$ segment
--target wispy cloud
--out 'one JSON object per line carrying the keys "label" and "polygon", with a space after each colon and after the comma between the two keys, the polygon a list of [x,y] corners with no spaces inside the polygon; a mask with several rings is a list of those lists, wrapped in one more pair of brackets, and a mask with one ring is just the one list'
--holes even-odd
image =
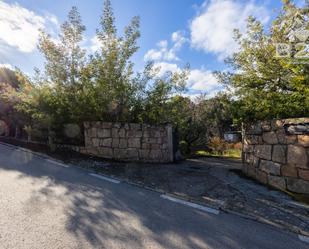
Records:
{"label": "wispy cloud", "polygon": [[39,36],[39,29],[44,29],[50,25],[58,25],[58,20],[53,14],[49,14],[44,17],[37,14],[27,9],[16,3],[11,4],[1,1],[0,2],[0,48],[8,47],[17,49],[20,52],[24,53],[28,53],[32,52],[36,49],[37,43]]}
{"label": "wispy cloud", "polygon": [[199,12],[192,21],[190,26],[191,38],[191,46],[202,51],[215,53],[220,60],[230,55],[237,50],[238,47],[233,38],[233,30],[238,29],[242,31],[246,30],[246,19],[251,15],[255,16],[264,24],[268,22],[270,18],[269,12],[265,6],[259,5],[254,1],[247,1],[245,4],[243,1],[233,0],[213,0],[209,1],[205,1],[203,5],[200,7]]}
{"label": "wispy cloud", "polygon": [[[187,87],[189,90],[188,96],[189,95],[195,96],[200,94],[203,93],[207,94],[209,96],[213,96],[218,92],[223,90],[224,89],[223,85],[219,83],[217,79],[211,71],[203,68],[199,69],[191,69],[188,76]],[[160,68],[159,72],[159,76],[163,76],[165,73],[170,72],[180,72],[181,68],[175,63],[162,62],[158,62],[153,65],[157,68]]]}
{"label": "wispy cloud", "polygon": [[187,40],[184,35],[184,31],[178,31],[171,34],[171,46],[169,49],[169,43],[167,40],[163,40],[157,43],[157,48],[149,50],[145,55],[144,58],[145,61],[151,60],[154,61],[177,61],[181,60],[177,57],[177,52],[181,49],[183,45]]}

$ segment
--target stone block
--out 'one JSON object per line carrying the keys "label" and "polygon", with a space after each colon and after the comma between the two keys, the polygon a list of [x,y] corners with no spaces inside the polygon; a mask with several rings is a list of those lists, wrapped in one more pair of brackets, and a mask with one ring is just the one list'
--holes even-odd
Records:
{"label": "stone block", "polygon": [[307,164],[308,160],[308,156],[306,152],[305,148],[304,148],[300,146],[292,145],[288,145],[288,147],[287,160],[288,164],[294,164],[298,166],[296,167],[303,168],[307,168],[308,166]]}
{"label": "stone block", "polygon": [[273,131],[269,132],[267,132],[263,133],[263,136],[262,137],[264,142],[268,144],[276,144],[278,143],[278,139],[276,133]]}
{"label": "stone block", "polygon": [[278,162],[284,164],[286,163],[286,154],[287,146],[285,145],[275,145],[273,146],[272,159],[273,161]]}
{"label": "stone block", "polygon": [[128,147],[131,148],[141,148],[141,139],[139,138],[131,138],[129,139],[128,140]]}
{"label": "stone block", "polygon": [[126,136],[126,130],[123,128],[119,129],[119,132],[118,133],[120,138],[125,138]]}
{"label": "stone block", "polygon": [[143,137],[145,138],[149,138],[150,136],[150,132],[148,130],[144,130],[143,133]]}
{"label": "stone block", "polygon": [[93,127],[90,129],[90,137],[95,138],[97,137],[97,129]]}
{"label": "stone block", "polygon": [[299,177],[303,179],[304,180],[309,181],[309,170],[298,169],[298,173]]}
{"label": "stone block", "polygon": [[129,148],[128,150],[127,148],[127,159],[136,160],[138,160],[138,155],[139,157],[138,150],[133,148]]}
{"label": "stone block", "polygon": [[272,152],[272,146],[270,145],[256,145],[254,149],[254,152],[257,157],[268,160],[271,160]]}
{"label": "stone block", "polygon": [[90,127],[90,123],[88,122],[84,122],[84,128],[87,129]]}
{"label": "stone block", "polygon": [[112,128],[112,137],[115,138],[119,138],[119,129],[117,128]]}
{"label": "stone block", "polygon": [[142,159],[148,159],[149,157],[150,150],[146,149],[141,149],[143,150],[139,150],[139,157]]}
{"label": "stone block", "polygon": [[111,147],[112,145],[112,138],[104,138],[106,139],[101,139],[100,142],[100,146],[105,147]]}
{"label": "stone block", "polygon": [[288,190],[289,190],[296,193],[309,194],[309,181],[306,181],[301,179],[291,178],[287,178],[287,186]]}
{"label": "stone block", "polygon": [[142,143],[142,149],[147,149],[147,150],[151,148],[151,144],[147,143]]}
{"label": "stone block", "polygon": [[113,127],[117,129],[121,128],[121,123],[115,122],[117,123],[113,123]]}
{"label": "stone block", "polygon": [[247,174],[250,178],[251,177],[255,179],[256,178],[256,174],[257,170],[253,165],[248,164],[247,170]]}
{"label": "stone block", "polygon": [[279,176],[276,176],[268,175],[268,184],[273,187],[283,190],[287,189],[286,188],[286,183],[284,178]]}
{"label": "stone block", "polygon": [[261,123],[261,127],[263,131],[267,131],[265,132],[271,131],[271,125],[270,121],[262,121]]}
{"label": "stone block", "polygon": [[281,165],[277,163],[271,161],[261,160],[259,168],[263,171],[269,174],[276,175],[280,175],[280,173]]}
{"label": "stone block", "polygon": [[99,147],[100,145],[100,139],[96,138],[93,138],[92,141],[92,146],[95,147]]}
{"label": "stone block", "polygon": [[272,120],[271,122],[271,126],[272,130],[277,130],[282,128],[284,124],[284,120]]}
{"label": "stone block", "polygon": [[290,177],[296,177],[298,176],[297,171],[297,167],[296,169],[294,165],[285,164],[287,165],[282,165],[281,168],[281,173],[283,176]]}
{"label": "stone block", "polygon": [[111,137],[111,130],[109,129],[98,129],[98,137],[101,138],[107,138]]}
{"label": "stone block", "polygon": [[262,134],[262,130],[261,123],[259,122],[255,124],[248,125],[245,130],[246,130],[246,134],[251,135],[260,135]]}
{"label": "stone block", "polygon": [[256,179],[260,182],[264,184],[267,184],[268,182],[268,177],[267,173],[263,172],[264,171],[257,170],[256,173]]}
{"label": "stone block", "polygon": [[278,140],[279,143],[282,144],[294,144],[297,140],[297,136],[295,135],[290,135],[286,134],[285,130],[283,129],[281,129],[276,132]]}
{"label": "stone block", "polygon": [[162,154],[161,150],[150,150],[149,157],[150,159],[155,160],[161,160],[162,158]]}
{"label": "stone block", "polygon": [[254,145],[244,144],[243,147],[243,151],[247,153],[252,153],[254,150]]}
{"label": "stone block", "polygon": [[127,158],[127,149],[121,149],[115,148],[114,151],[114,158],[121,160],[121,159],[123,160]]}
{"label": "stone block", "polygon": [[244,144],[246,145],[250,145],[261,144],[262,140],[262,137],[257,135],[246,135],[244,139]]}
{"label": "stone block", "polygon": [[102,124],[102,128],[107,129],[108,129],[112,128],[113,124],[114,123],[108,122],[103,122]]}
{"label": "stone block", "polygon": [[308,135],[309,131],[309,124],[290,124],[285,126],[286,131],[288,134],[297,135],[301,135],[307,133]]}
{"label": "stone block", "polygon": [[100,156],[105,158],[112,159],[113,157],[113,149],[111,148],[105,147],[102,147],[98,148],[99,157]]}
{"label": "stone block", "polygon": [[119,143],[119,148],[120,148],[124,149],[128,147],[128,144],[127,139],[124,138],[120,138]]}
{"label": "stone block", "polygon": [[160,147],[160,144],[151,144],[151,149],[157,150],[160,149],[161,145]]}
{"label": "stone block", "polygon": [[298,144],[305,147],[309,147],[309,135],[300,135],[296,136],[298,137]]}
{"label": "stone block", "polygon": [[130,124],[130,129],[135,130],[141,130],[141,124],[133,123]]}
{"label": "stone block", "polygon": [[118,148],[119,146],[119,140],[121,139],[117,138],[113,138],[112,141],[112,147],[114,148]]}

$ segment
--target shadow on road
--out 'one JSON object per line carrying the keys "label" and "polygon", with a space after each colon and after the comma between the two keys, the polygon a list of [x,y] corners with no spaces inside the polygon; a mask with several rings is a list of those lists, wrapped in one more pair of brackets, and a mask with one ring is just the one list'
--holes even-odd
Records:
{"label": "shadow on road", "polygon": [[[64,216],[63,223],[64,231],[73,235],[78,244],[78,248],[85,248],[89,245],[94,248],[223,248],[272,248],[285,248],[291,241],[301,249],[303,244],[295,240],[295,238],[260,224],[224,214],[217,216],[208,214],[175,204],[159,198],[159,194],[122,184],[116,185],[92,178],[84,171],[74,168],[65,168],[53,165],[28,153],[0,146],[0,178],[6,176],[9,172],[13,173],[18,184],[25,184],[25,192],[29,191],[24,180],[30,181],[33,186],[29,200],[23,204],[26,211],[32,210],[33,220],[36,214],[56,210],[61,206],[62,213],[55,212],[54,216]],[[275,235],[281,240],[272,243],[270,238]]]}

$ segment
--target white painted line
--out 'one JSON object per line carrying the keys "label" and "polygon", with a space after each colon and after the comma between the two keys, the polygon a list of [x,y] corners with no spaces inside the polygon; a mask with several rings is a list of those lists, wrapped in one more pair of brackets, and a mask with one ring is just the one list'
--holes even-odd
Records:
{"label": "white painted line", "polygon": [[69,168],[69,165],[64,164],[50,159],[46,159],[44,160],[48,162],[62,167]]}
{"label": "white painted line", "polygon": [[298,238],[302,241],[306,243],[309,243],[309,237],[308,236],[298,235]]}
{"label": "white painted line", "polygon": [[219,210],[218,210],[211,208],[200,205],[190,202],[179,199],[166,195],[160,195],[161,198],[165,199],[178,203],[197,209],[210,213],[218,215],[220,213]]}
{"label": "white painted line", "polygon": [[91,173],[88,175],[90,175],[97,178],[108,181],[113,183],[118,184],[121,182],[118,180],[103,176],[98,174]]}

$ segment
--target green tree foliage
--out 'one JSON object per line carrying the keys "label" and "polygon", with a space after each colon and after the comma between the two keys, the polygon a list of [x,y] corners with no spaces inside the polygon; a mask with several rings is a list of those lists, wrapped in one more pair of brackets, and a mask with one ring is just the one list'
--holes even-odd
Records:
{"label": "green tree foliage", "polygon": [[131,59],[138,49],[138,40],[140,36],[138,17],[133,17],[130,23],[125,29],[122,36],[118,35],[115,23],[115,19],[111,5],[110,0],[105,0],[103,12],[100,23],[100,27],[97,31],[97,37],[100,43],[100,49],[87,57],[86,52],[80,45],[82,41],[85,29],[78,11],[74,6],[69,13],[67,21],[62,26],[57,40],[42,31],[39,42],[39,49],[45,58],[45,70],[41,72],[37,71],[31,84],[31,91],[24,95],[19,95],[20,103],[16,109],[28,114],[32,123],[36,120],[47,125],[49,129],[57,129],[68,123],[81,123],[85,121],[112,121],[165,123],[167,115],[163,113],[169,99],[177,92],[184,90],[185,80],[187,73],[187,68],[179,73],[168,73],[159,77],[159,69],[151,62],[147,63],[143,72],[135,73],[133,63]]}
{"label": "green tree foliage", "polygon": [[232,72],[218,73],[219,79],[230,87],[237,97],[238,103],[238,108],[236,117],[240,120],[245,120],[277,118],[309,116],[309,64],[308,60],[295,65],[295,58],[281,58],[276,56],[276,44],[283,43],[298,42],[291,40],[295,33],[304,30],[308,30],[308,6],[303,8],[298,8],[290,1],[284,1],[282,11],[273,23],[269,31],[267,33],[262,24],[253,17],[248,17],[247,29],[246,33],[242,34],[236,30],[235,36],[241,49],[226,61],[233,68]]}

